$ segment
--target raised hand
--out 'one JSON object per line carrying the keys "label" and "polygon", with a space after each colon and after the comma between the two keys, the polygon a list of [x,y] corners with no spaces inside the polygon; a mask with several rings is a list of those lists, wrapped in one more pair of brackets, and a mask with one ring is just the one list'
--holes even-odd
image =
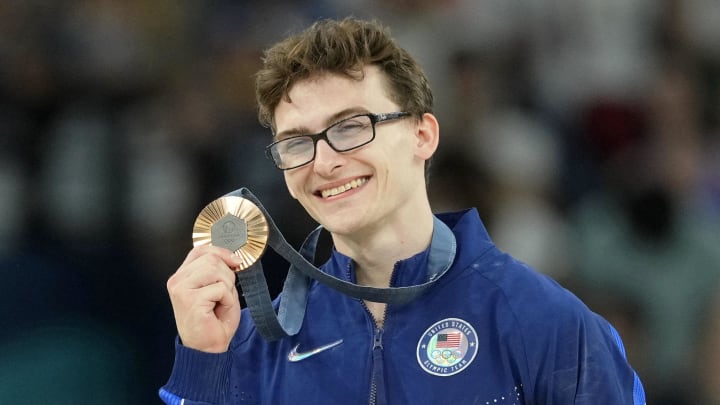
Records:
{"label": "raised hand", "polygon": [[229,250],[204,244],[191,250],[183,263],[167,282],[167,288],[173,308],[178,333],[183,345],[203,352],[219,353],[227,351],[231,340],[239,325],[241,310],[235,283],[235,275],[232,269],[238,266],[241,262],[240,258],[232,254]]}

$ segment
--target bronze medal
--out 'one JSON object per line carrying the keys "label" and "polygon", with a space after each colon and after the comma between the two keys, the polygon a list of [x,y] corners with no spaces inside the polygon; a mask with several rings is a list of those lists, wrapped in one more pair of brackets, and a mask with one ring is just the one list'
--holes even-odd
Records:
{"label": "bronze medal", "polygon": [[243,264],[234,270],[239,271],[246,269],[256,262],[262,255],[267,245],[269,230],[268,222],[262,212],[254,203],[247,199],[235,196],[224,196],[210,203],[200,212],[194,224],[192,237],[194,247],[209,244],[231,250],[236,255],[243,259]]}

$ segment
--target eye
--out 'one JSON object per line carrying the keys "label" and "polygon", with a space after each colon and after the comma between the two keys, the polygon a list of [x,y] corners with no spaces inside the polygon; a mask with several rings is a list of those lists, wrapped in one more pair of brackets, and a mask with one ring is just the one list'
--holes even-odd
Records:
{"label": "eye", "polygon": [[283,141],[278,145],[282,146],[280,149],[282,153],[294,154],[306,152],[308,144],[312,144],[312,142],[309,138],[305,137],[292,137],[294,138],[289,138]]}
{"label": "eye", "polygon": [[369,126],[370,122],[368,118],[363,116],[364,117],[357,117],[348,119],[340,122],[334,127],[333,126],[333,131],[339,133],[351,133],[353,134],[363,130]]}

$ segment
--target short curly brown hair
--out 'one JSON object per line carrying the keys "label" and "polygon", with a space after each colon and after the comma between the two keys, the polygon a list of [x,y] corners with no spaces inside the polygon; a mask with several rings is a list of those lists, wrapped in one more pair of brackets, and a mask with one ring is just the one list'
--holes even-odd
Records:
{"label": "short curly brown hair", "polygon": [[396,44],[388,29],[376,21],[366,21],[353,18],[346,18],[342,20],[327,19],[316,22],[307,29],[280,42],[265,51],[263,61],[263,68],[256,73],[256,95],[258,107],[258,115],[260,123],[275,130],[274,112],[278,104],[283,100],[289,100],[288,93],[294,84],[318,72],[340,73],[362,81],[364,65],[377,65],[385,75],[388,85],[388,96],[404,111],[410,112],[414,117],[420,117],[425,113],[432,113],[433,97],[427,78],[419,64],[410,56],[408,52]]}

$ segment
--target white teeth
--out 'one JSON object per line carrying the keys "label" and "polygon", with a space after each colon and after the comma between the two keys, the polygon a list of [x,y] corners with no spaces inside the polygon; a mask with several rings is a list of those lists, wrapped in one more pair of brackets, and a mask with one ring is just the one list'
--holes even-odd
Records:
{"label": "white teeth", "polygon": [[322,198],[326,198],[340,194],[348,190],[356,188],[367,182],[367,178],[362,178],[360,179],[355,179],[343,185],[333,188],[321,191]]}

